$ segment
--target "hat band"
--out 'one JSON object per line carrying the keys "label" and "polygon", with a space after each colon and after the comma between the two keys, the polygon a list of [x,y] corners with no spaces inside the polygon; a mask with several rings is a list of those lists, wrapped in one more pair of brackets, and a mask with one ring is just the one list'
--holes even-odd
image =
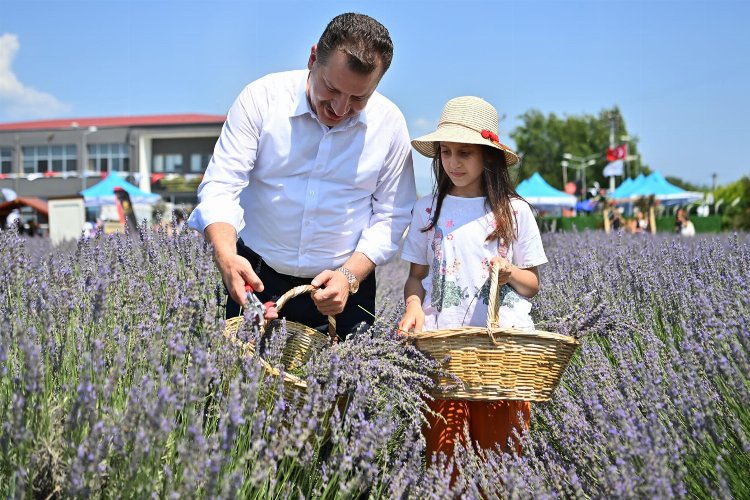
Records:
{"label": "hat band", "polygon": [[470,130],[478,133],[485,139],[501,147],[503,145],[499,142],[499,138],[497,134],[487,129],[478,130],[474,128],[461,123],[449,121],[440,121],[438,128],[443,125],[446,124],[456,125]]}

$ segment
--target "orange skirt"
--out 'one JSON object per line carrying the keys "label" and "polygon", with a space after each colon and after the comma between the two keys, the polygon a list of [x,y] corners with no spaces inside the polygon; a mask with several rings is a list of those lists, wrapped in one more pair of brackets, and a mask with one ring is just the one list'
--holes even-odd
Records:
{"label": "orange skirt", "polygon": [[521,454],[521,446],[514,434],[515,429],[519,434],[529,429],[532,403],[524,401],[493,401],[436,400],[427,403],[431,410],[442,416],[446,420],[430,415],[426,415],[429,425],[422,427],[427,445],[427,464],[431,462],[433,453],[445,453],[448,458],[452,458],[457,440],[466,446],[464,428],[468,424],[470,439],[477,448],[496,450],[497,444],[505,452],[509,452],[509,439],[513,439],[515,451]]}

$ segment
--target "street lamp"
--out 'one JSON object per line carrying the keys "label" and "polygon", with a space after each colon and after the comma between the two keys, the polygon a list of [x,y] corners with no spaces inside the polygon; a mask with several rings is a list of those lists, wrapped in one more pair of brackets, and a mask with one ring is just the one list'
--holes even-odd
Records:
{"label": "street lamp", "polygon": [[577,178],[581,178],[582,182],[582,192],[585,196],[587,190],[586,173],[586,169],[596,163],[596,160],[601,154],[593,154],[585,157],[581,157],[568,153],[564,153],[563,156],[564,160],[561,164],[563,167],[564,184],[567,184],[567,166],[577,171]]}
{"label": "street lamp", "polygon": [[81,172],[82,186],[82,190],[86,190],[86,177],[88,170],[88,159],[87,140],[87,136],[93,133],[98,131],[98,127],[91,125],[93,126],[89,126],[87,130],[83,132],[82,137],[82,156],[81,154],[82,161]]}

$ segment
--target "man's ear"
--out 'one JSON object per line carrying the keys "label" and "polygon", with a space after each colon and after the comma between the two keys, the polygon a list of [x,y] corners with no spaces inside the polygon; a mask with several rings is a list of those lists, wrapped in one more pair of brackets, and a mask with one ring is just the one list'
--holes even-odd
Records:
{"label": "man's ear", "polygon": [[313,45],[311,48],[310,54],[308,62],[308,69],[312,71],[314,63],[317,59],[317,45]]}

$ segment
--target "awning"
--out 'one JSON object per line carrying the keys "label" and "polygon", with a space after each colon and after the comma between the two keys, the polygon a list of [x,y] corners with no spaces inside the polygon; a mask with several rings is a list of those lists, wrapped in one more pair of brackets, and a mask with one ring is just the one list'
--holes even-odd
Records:
{"label": "awning", "polygon": [[14,210],[25,206],[33,209],[43,216],[48,216],[48,206],[47,201],[37,197],[16,197],[14,200],[0,203],[0,216],[4,217]]}

